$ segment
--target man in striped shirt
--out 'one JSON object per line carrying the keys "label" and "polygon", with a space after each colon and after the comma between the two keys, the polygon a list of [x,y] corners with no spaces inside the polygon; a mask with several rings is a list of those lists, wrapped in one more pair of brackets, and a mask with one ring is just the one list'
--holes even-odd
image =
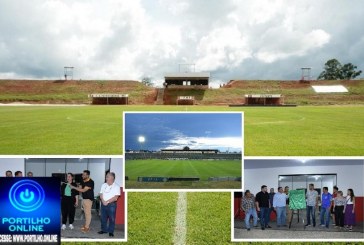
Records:
{"label": "man in striped shirt", "polygon": [[275,194],[273,198],[273,206],[276,211],[277,215],[277,227],[284,226],[286,226],[286,201],[288,197],[283,191],[283,189],[282,187],[278,187],[278,193]]}
{"label": "man in striped shirt", "polygon": [[253,217],[253,221],[254,227],[257,227],[257,214],[255,206],[255,199],[253,195],[251,194],[249,190],[246,190],[244,196],[241,201],[241,208],[245,213],[245,222],[246,228],[249,232],[250,230],[250,219],[251,215]]}

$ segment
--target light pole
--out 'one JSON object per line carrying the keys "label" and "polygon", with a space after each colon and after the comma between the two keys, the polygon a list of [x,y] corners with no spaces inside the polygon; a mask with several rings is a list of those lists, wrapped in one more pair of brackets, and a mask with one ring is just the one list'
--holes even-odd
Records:
{"label": "light pole", "polygon": [[140,151],[141,153],[143,149],[141,148],[143,148],[143,144],[145,141],[145,137],[143,136],[139,136],[138,139],[138,141],[140,145]]}

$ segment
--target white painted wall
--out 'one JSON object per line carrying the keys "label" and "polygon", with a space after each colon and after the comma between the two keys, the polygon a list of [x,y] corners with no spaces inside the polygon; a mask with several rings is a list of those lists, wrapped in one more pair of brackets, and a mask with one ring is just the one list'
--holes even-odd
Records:
{"label": "white painted wall", "polygon": [[9,170],[13,172],[13,176],[14,175],[16,171],[21,171],[23,172],[23,176],[25,175],[24,164],[24,158],[0,158],[0,177],[5,177],[5,174],[7,170]]}
{"label": "white painted wall", "polygon": [[256,193],[260,191],[260,188],[263,184],[268,186],[268,189],[272,187],[276,189],[278,186],[278,175],[305,174],[337,174],[337,185],[339,189],[344,191],[346,195],[346,191],[349,187],[353,189],[356,196],[364,196],[364,182],[363,178],[364,174],[364,169],[363,165],[335,165],[333,166],[303,166],[281,167],[264,168],[252,169],[248,169],[244,170],[244,190],[249,189],[252,193]]}
{"label": "white painted wall", "polygon": [[111,160],[110,167],[110,171],[115,173],[116,179],[115,177],[115,182],[121,187],[125,186],[124,185],[123,172],[123,159],[121,158],[112,158]]}

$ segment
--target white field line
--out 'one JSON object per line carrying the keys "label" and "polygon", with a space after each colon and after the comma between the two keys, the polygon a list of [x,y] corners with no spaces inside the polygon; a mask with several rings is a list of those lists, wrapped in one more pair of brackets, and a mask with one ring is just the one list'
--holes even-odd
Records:
{"label": "white field line", "polygon": [[112,122],[110,122],[90,120],[74,119],[70,117],[65,118],[70,121],[81,122],[85,123],[100,124],[105,124],[120,125],[120,123]]}
{"label": "white field line", "polygon": [[245,123],[245,125],[257,125],[272,124],[281,124],[294,122],[303,121],[307,118],[304,117],[299,118],[301,119],[286,121],[273,121],[263,122],[249,123]]}
{"label": "white field line", "polygon": [[173,244],[178,245],[184,245],[186,244],[187,224],[186,218],[187,212],[187,192],[179,192],[178,195],[177,205],[176,209],[175,228],[173,240]]}
{"label": "white field line", "polygon": [[0,127],[16,127],[20,125],[29,124],[38,123],[46,121],[49,121],[47,120],[36,120],[34,121],[29,121],[19,122],[15,122],[11,124],[5,125],[0,125]]}

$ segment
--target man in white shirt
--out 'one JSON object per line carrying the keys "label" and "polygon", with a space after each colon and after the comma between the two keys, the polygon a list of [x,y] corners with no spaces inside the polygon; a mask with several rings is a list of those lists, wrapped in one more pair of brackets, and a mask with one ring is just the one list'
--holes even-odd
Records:
{"label": "man in white shirt", "polygon": [[306,223],[305,227],[311,226],[310,217],[312,217],[313,227],[317,226],[316,225],[316,220],[315,213],[318,206],[318,200],[319,196],[317,191],[314,188],[314,184],[312,183],[310,184],[309,185],[309,190],[307,190],[306,195],[306,199],[307,207],[306,205],[307,225]]}
{"label": "man in white shirt", "polygon": [[288,197],[283,191],[283,188],[281,187],[278,188],[278,193],[275,194],[273,198],[273,206],[276,211],[277,215],[277,227],[286,226],[286,201]]}
{"label": "man in white shirt", "polygon": [[[114,182],[115,180],[115,173],[109,172],[106,176],[106,182],[102,185],[100,193],[101,207],[101,231],[97,232],[100,234],[109,233],[109,236],[112,237],[114,236],[115,221],[116,214],[117,200],[120,195],[120,186]],[[109,224],[106,222],[109,221]]]}

